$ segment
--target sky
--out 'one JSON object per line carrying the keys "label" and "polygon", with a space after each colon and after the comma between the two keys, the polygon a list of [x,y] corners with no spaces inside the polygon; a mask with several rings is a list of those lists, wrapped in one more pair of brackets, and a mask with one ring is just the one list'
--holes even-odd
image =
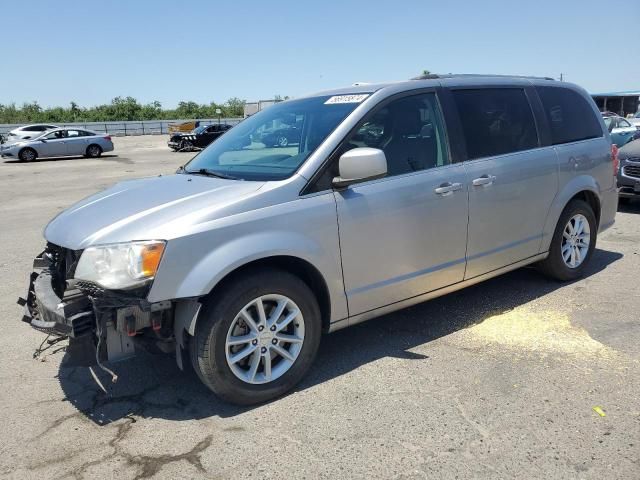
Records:
{"label": "sky", "polygon": [[493,73],[560,77],[578,84],[593,93],[605,91],[640,90],[640,52],[636,33],[640,22],[640,0],[627,1],[616,5],[603,0],[457,1],[266,0],[256,1],[75,0],[59,1],[33,0],[3,2],[1,35],[4,53],[0,68],[0,104],[37,101],[41,106],[66,106],[72,101],[86,107],[109,102],[114,96],[132,96],[144,104],[156,100],[171,109],[181,100],[207,103],[237,97],[250,101],[288,95],[293,97],[316,91],[363,82],[376,82],[408,79],[426,69],[436,73]]}

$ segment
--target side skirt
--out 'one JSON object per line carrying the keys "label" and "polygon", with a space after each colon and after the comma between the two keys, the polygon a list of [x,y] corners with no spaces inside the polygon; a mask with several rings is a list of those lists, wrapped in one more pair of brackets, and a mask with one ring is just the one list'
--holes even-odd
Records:
{"label": "side skirt", "polygon": [[514,270],[542,260],[548,256],[548,252],[544,252],[517,262],[466,280],[459,282],[443,288],[429,292],[369,311],[331,323],[329,330],[330,333],[389,313],[451,293]]}

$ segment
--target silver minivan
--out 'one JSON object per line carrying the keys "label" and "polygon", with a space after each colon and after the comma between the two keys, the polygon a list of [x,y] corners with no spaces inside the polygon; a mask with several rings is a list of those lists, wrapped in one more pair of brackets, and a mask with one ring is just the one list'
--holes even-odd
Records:
{"label": "silver minivan", "polygon": [[[112,374],[113,362],[130,357],[140,347],[175,352],[179,367],[189,361],[203,382],[222,399],[239,404],[260,403],[283,394],[301,380],[313,362],[323,333],[330,332],[448,293],[535,262],[550,277],[563,281],[579,278],[592,257],[598,234],[613,224],[617,207],[617,151],[590,96],[577,86],[548,79],[488,76],[427,76],[405,82],[354,86],[275,104],[240,123],[172,175],[126,181],[79,202],[54,218],[45,229],[46,248],[34,261],[23,319],[39,330],[69,337],[68,362],[77,365],[97,365]],[[298,127],[296,142],[277,147],[260,143],[260,131]]]}

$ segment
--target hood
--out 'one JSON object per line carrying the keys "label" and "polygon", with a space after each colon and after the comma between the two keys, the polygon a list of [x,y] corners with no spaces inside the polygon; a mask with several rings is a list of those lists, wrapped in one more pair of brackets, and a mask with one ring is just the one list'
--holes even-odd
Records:
{"label": "hood", "polygon": [[78,250],[94,245],[152,239],[165,240],[188,234],[193,226],[225,216],[229,209],[263,186],[264,182],[228,180],[194,175],[176,174],[121,182],[110,188],[83,200],[59,214],[45,227],[44,236],[49,242],[71,249]]}
{"label": "hood", "polygon": [[640,158],[640,139],[634,140],[628,143],[619,149],[618,155],[620,160],[624,160],[630,158]]}

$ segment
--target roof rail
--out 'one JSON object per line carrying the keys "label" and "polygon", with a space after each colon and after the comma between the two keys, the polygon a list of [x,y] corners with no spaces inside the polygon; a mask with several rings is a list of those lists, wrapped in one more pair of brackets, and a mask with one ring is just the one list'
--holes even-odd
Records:
{"label": "roof rail", "polygon": [[475,77],[486,77],[509,78],[538,79],[541,80],[555,80],[554,78],[550,77],[529,76],[521,75],[510,75],[488,74],[425,74],[414,77],[410,80],[423,80],[445,78]]}

